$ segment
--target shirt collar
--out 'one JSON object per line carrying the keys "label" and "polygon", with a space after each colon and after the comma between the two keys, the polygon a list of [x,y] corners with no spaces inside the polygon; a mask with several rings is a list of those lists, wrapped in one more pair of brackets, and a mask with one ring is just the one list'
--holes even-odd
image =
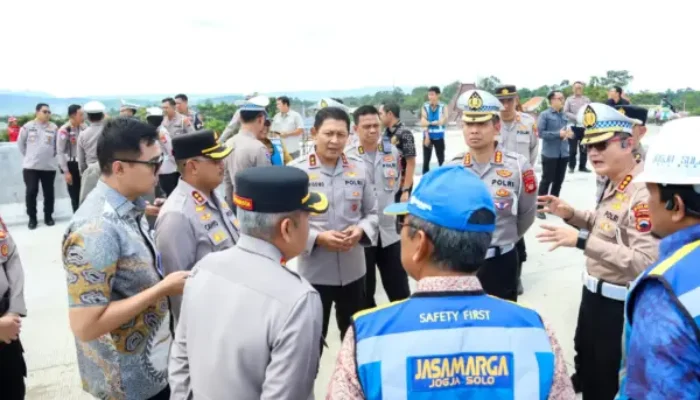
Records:
{"label": "shirt collar", "polygon": [[556,110],[552,107],[550,107],[549,110],[554,113],[561,113],[563,110],[563,108],[558,111]]}
{"label": "shirt collar", "polygon": [[236,244],[236,246],[248,252],[260,255],[284,266],[286,266],[286,261],[278,248],[269,242],[245,234],[241,234]]}
{"label": "shirt collar", "polygon": [[694,225],[692,226],[678,231],[666,237],[661,240],[659,249],[660,251],[660,257],[667,257],[685,245],[700,239],[700,225]]}
{"label": "shirt collar", "polygon": [[104,195],[105,200],[115,211],[120,218],[122,218],[132,213],[141,214],[145,211],[146,201],[141,197],[138,198],[133,202],[129,200],[120,193],[108,185],[103,180],[99,179],[97,183],[95,190],[102,192]]}
{"label": "shirt collar", "polygon": [[416,292],[433,292],[456,291],[479,291],[483,290],[482,286],[478,278],[474,275],[470,276],[450,276],[428,277],[421,279],[417,284]]}

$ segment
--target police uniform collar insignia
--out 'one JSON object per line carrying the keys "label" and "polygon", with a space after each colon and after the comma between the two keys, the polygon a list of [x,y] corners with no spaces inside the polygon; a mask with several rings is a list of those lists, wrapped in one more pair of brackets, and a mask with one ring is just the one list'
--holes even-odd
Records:
{"label": "police uniform collar insignia", "polygon": [[483,105],[483,101],[481,97],[478,92],[474,91],[467,101],[467,106],[468,104],[469,109],[475,111],[480,109]]}
{"label": "police uniform collar insignia", "polygon": [[0,245],[0,255],[3,257],[7,257],[9,253],[9,248],[7,244],[6,243],[2,243],[4,244]]}
{"label": "police uniform collar insignia", "polygon": [[463,162],[464,166],[471,166],[471,155],[470,153],[466,153],[463,159]]}
{"label": "police uniform collar insignia", "polygon": [[627,175],[620,183],[617,188],[618,191],[623,192],[624,192],[627,187],[631,182],[633,178],[633,176],[631,175]]}
{"label": "police uniform collar insignia", "polygon": [[358,153],[362,155],[363,154],[365,153],[363,146],[358,146]]}
{"label": "police uniform collar insignia", "polygon": [[500,151],[496,151],[494,155],[494,163],[499,164],[501,164],[503,160],[503,153],[499,150]]}
{"label": "police uniform collar insignia", "polygon": [[585,128],[591,128],[596,124],[597,120],[597,116],[593,108],[589,105],[587,105],[583,115],[583,123]]}
{"label": "police uniform collar insignia", "polygon": [[0,240],[4,240],[6,237],[6,232],[2,231],[0,231]]}
{"label": "police uniform collar insignia", "polygon": [[314,154],[310,154],[308,158],[308,162],[310,167],[315,167],[317,166],[317,162],[316,155]]}
{"label": "police uniform collar insignia", "polygon": [[205,203],[207,201],[206,200],[203,195],[199,192],[195,190],[193,190],[191,194],[196,203],[196,204],[201,205]]}
{"label": "police uniform collar insignia", "polygon": [[378,146],[378,150],[381,152],[385,151],[384,150],[383,144],[381,142]]}
{"label": "police uniform collar insignia", "polygon": [[343,153],[341,153],[341,159],[344,167],[347,167],[349,164],[348,160],[345,154]]}

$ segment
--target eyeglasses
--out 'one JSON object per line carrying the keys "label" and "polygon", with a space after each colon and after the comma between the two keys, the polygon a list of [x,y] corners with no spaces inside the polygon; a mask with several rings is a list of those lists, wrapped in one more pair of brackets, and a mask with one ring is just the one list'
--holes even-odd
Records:
{"label": "eyeglasses", "polygon": [[117,159],[114,161],[117,161],[132,164],[139,164],[148,166],[154,169],[153,170],[154,174],[157,174],[164,160],[164,156],[162,153],[159,157],[148,161],[136,160]]}
{"label": "eyeglasses", "polygon": [[609,144],[616,141],[621,141],[621,138],[617,137],[609,140],[597,143],[591,144],[587,144],[586,147],[587,151],[589,151],[593,148],[597,150],[598,152],[602,152],[606,150]]}
{"label": "eyeglasses", "polygon": [[424,233],[424,234],[428,239],[432,241],[433,240],[431,236],[426,232],[414,224],[413,225],[410,221],[406,223],[406,216],[398,216],[396,219],[396,230],[398,234],[400,234],[403,227],[408,227],[417,230],[419,230]]}

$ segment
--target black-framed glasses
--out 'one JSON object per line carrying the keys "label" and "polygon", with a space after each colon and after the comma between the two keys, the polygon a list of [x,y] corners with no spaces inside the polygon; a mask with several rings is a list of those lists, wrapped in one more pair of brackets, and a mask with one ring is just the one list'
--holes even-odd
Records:
{"label": "black-framed glasses", "polygon": [[406,217],[407,216],[403,215],[401,216],[397,216],[395,225],[397,234],[400,234],[403,227],[408,227],[417,230],[421,230],[432,242],[432,237],[426,232],[419,227],[409,221],[406,221]]}
{"label": "black-framed glasses", "polygon": [[162,165],[164,161],[164,155],[162,154],[157,158],[145,161],[139,160],[118,159],[114,160],[117,161],[132,164],[139,164],[148,166],[153,168],[154,174],[157,174]]}

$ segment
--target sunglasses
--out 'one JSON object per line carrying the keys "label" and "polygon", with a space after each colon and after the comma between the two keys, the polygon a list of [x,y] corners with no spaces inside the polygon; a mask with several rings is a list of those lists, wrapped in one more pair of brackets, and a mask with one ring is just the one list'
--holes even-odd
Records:
{"label": "sunglasses", "polygon": [[621,140],[618,136],[618,138],[613,138],[609,140],[602,142],[591,144],[589,144],[585,145],[588,152],[592,149],[596,149],[599,153],[605,151],[610,143],[618,141],[622,141]]}
{"label": "sunglasses", "polygon": [[164,155],[161,154],[159,157],[148,161],[136,160],[118,159],[114,161],[117,161],[132,164],[136,164],[145,165],[153,168],[154,175],[157,174],[162,165],[164,161]]}

